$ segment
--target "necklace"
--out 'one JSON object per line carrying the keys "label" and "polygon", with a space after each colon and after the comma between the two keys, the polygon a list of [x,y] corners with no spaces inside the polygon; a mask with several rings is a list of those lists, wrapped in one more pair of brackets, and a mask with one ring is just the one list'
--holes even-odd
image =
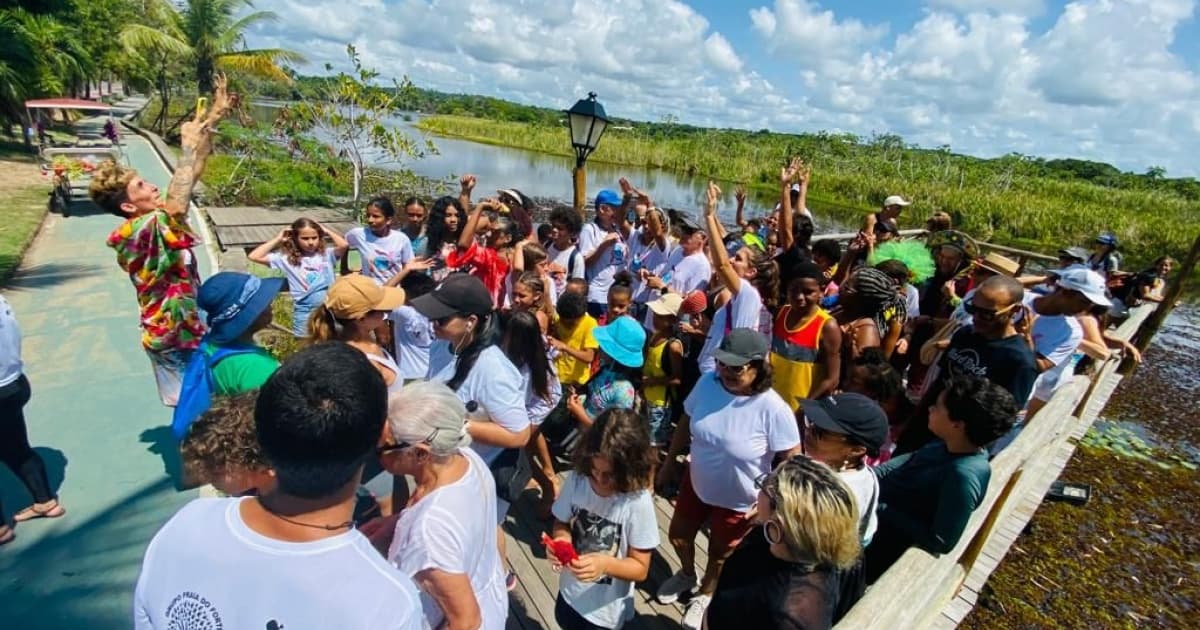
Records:
{"label": "necklace", "polygon": [[294,525],[327,531],[335,531],[352,527],[354,523],[353,519],[346,521],[342,523],[333,525],[304,523],[284,516],[275,512],[266,505],[263,501],[259,500],[259,504],[266,512],[279,519]]}

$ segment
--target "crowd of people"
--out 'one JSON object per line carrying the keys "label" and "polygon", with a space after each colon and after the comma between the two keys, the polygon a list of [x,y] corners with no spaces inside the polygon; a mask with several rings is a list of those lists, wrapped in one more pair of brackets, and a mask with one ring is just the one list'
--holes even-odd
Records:
{"label": "crowd of people", "polygon": [[[163,205],[157,189],[114,163],[98,169],[92,198],[125,221],[108,239],[137,291],[146,346],[164,403],[173,406],[182,457],[194,483],[207,483],[225,497],[195,499],[163,526],[146,552],[135,596],[136,628],[199,627],[211,619],[223,627],[504,628],[517,575],[509,568],[503,525],[512,504],[535,487],[546,562],[561,577],[553,616],[564,629],[619,628],[634,618],[634,584],[648,579],[654,550],[670,546],[681,568],[653,587],[660,603],[684,602],[683,627],[829,628],[906,549],[951,552],[988,490],[991,459],[1084,363],[1130,347],[1104,332],[1119,307],[1161,298],[1170,258],[1139,274],[1120,274],[1113,235],[1100,235],[1093,251],[1065,247],[1055,270],[1022,277],[1019,264],[980,246],[937,212],[920,238],[902,239],[898,224],[911,202],[890,195],[849,243],[814,238],[814,219],[805,202],[812,174],[799,159],[780,170],[780,204],[767,216],[746,218],[739,189],[735,224],[726,227],[717,216],[722,190],[710,182],[701,214],[663,208],[625,179],[595,196],[587,221],[573,208],[554,209],[539,226],[536,203],[514,188],[476,200],[474,176],[463,176],[458,196],[404,200],[402,213],[384,196],[367,202],[364,225],[343,235],[303,218],[248,255],[282,278],[221,271],[199,283],[186,215],[190,186],[211,146],[210,129],[227,107],[222,80],[212,109],[183,126],[184,157]],[[6,464],[20,472],[36,501],[17,520],[63,515],[23,437],[21,409],[31,390],[20,372],[19,339],[5,304],[0,304],[0,419]],[[255,342],[286,286],[301,350],[281,362]],[[664,541],[656,518],[655,496],[675,505]],[[703,567],[697,563],[699,532],[708,532]]]}

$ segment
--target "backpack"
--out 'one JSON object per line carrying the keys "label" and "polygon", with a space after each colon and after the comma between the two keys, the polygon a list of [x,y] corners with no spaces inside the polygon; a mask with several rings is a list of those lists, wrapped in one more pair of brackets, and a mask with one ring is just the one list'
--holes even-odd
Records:
{"label": "backpack", "polygon": [[191,355],[183,373],[178,401],[173,413],[172,424],[172,433],[179,442],[186,436],[191,424],[211,406],[214,387],[212,371],[220,361],[234,355],[251,353],[257,350],[252,347],[219,347],[210,356],[206,350],[211,347],[203,343]]}

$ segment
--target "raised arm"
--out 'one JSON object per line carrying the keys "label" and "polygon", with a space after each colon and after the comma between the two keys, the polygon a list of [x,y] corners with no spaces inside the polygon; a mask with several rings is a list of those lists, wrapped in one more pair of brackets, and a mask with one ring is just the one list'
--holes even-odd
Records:
{"label": "raised arm", "polygon": [[735,211],[735,223],[740,228],[746,228],[746,222],[744,218],[744,208],[746,197],[746,191],[744,185],[738,184],[735,189],[736,210]]}
{"label": "raised arm", "polygon": [[794,243],[793,234],[793,210],[791,202],[790,187],[791,183],[798,175],[803,165],[799,157],[792,159],[789,165],[781,170],[780,180],[781,190],[780,216],[777,225],[778,242],[783,251],[788,251]]}
{"label": "raised arm", "polygon": [[735,296],[740,290],[742,281],[731,265],[720,234],[720,226],[716,214],[716,205],[721,193],[720,189],[714,182],[709,181],[706,193],[705,218],[709,237],[708,242],[713,265],[722,283]]}
{"label": "raised arm", "polygon": [[482,229],[486,229],[487,221],[483,214],[484,210],[490,206],[486,203],[480,203],[475,205],[461,233],[457,246],[459,252],[467,251],[474,243],[474,237],[478,230]]}
{"label": "raised arm", "polygon": [[280,233],[268,241],[258,246],[247,255],[248,260],[263,265],[269,265],[269,255],[283,242],[290,237],[290,228],[284,228]]}
{"label": "raised arm", "polygon": [[460,182],[460,187],[459,202],[463,209],[464,214],[469,215],[471,211],[471,194],[477,182],[477,178],[471,174],[466,174],[461,177]]}
{"label": "raised arm", "polygon": [[215,91],[211,109],[198,108],[193,119],[181,126],[181,154],[176,163],[174,172],[167,189],[164,208],[170,216],[185,217],[191,200],[195,183],[202,174],[206,160],[212,149],[212,133],[223,116],[228,113],[233,101],[227,92],[227,81],[223,75],[218,74],[214,79]]}

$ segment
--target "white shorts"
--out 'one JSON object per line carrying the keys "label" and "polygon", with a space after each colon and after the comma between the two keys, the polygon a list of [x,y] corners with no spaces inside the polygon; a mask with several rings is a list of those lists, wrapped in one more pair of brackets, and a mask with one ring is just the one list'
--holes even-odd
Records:
{"label": "white shorts", "polygon": [[145,350],[151,362],[158,390],[162,404],[169,407],[176,407],[180,393],[182,377],[192,352],[178,349],[165,349],[157,351]]}

